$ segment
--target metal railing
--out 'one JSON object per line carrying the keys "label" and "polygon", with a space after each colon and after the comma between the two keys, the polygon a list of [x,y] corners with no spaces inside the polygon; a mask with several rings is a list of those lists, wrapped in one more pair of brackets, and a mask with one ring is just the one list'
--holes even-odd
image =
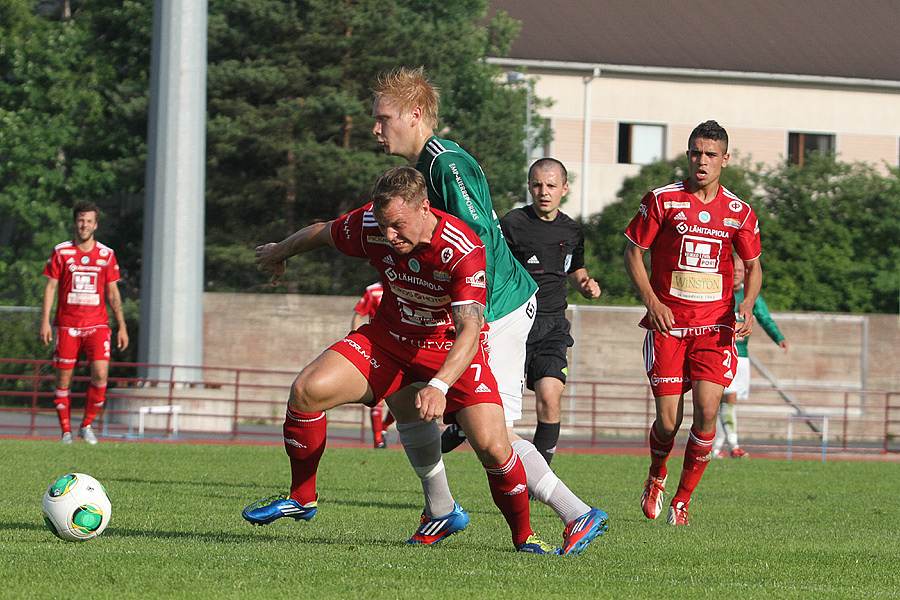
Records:
{"label": "metal railing", "polygon": [[[134,424],[143,407],[143,436],[220,440],[280,442],[286,399],[296,372],[255,369],[112,363],[106,403],[93,427],[105,437],[136,438]],[[829,451],[867,454],[900,452],[900,392],[826,388],[792,388],[788,391],[771,387],[751,386],[750,400],[737,405],[742,446],[779,454],[786,452],[790,422],[792,453]],[[645,448],[648,429],[655,417],[654,402],[648,384],[569,380],[563,402],[561,446],[573,448]],[[53,403],[55,374],[49,360],[0,359],[0,435],[58,436],[59,428]],[[371,438],[368,409],[361,405],[349,405],[328,411],[329,440],[364,444]],[[78,419],[90,378],[86,365],[80,365],[72,381],[72,422]],[[526,395],[522,419],[516,429],[529,439],[536,423],[533,396]],[[686,435],[693,410],[688,397],[680,435]],[[825,440],[819,425],[822,415],[828,415],[830,426]],[[153,407],[181,406],[176,416],[172,410],[149,410]],[[140,372],[155,372],[156,378],[139,377]],[[177,432],[173,426],[172,417],[179,418]]]}

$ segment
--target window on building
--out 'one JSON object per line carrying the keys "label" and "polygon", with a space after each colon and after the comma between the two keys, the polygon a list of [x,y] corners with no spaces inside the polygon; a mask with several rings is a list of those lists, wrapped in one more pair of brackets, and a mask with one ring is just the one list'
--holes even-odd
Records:
{"label": "window on building", "polygon": [[660,125],[646,124],[619,123],[618,163],[643,165],[661,160],[665,154],[665,137],[666,131],[665,126]]}
{"label": "window on building", "polygon": [[824,134],[804,133],[790,132],[788,142],[788,159],[790,164],[798,165],[802,167],[810,153],[815,152],[819,152],[823,154],[833,154],[835,147],[835,136],[831,134]]}

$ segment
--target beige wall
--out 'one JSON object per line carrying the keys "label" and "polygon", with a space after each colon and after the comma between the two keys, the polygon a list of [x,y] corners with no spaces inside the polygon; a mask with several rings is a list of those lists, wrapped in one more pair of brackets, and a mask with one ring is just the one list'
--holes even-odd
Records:
{"label": "beige wall", "polygon": [[[204,293],[204,354],[207,367],[239,367],[298,372],[329,346],[349,332],[355,297],[254,294]],[[830,384],[836,386],[862,386],[874,390],[900,390],[900,319],[895,315],[839,315],[819,313],[774,313],[774,317],[791,345],[791,352],[787,356],[761,332],[754,339],[750,348],[786,386],[799,386]],[[636,326],[643,314],[643,309],[631,307],[580,306],[568,312],[576,344],[571,353],[570,379],[636,384],[646,384],[641,355],[643,331]]]}
{"label": "beige wall", "polygon": [[[578,71],[531,70],[535,95],[555,101],[552,106],[541,111],[542,116],[551,120],[555,135],[549,152],[564,162],[577,182],[570,189],[566,212],[574,216],[581,214],[586,182],[586,212],[592,215],[614,200],[623,178],[638,173],[640,165],[616,165],[618,124],[624,122],[661,124],[667,127],[666,148],[670,158],[684,151],[689,133],[695,125],[708,119],[717,119],[729,132],[732,152],[738,157],[771,166],[786,158],[788,132],[835,134],[837,152],[841,160],[869,162],[881,168],[900,165],[900,89],[797,82],[779,82],[747,79],[648,75],[626,75],[607,72],[588,80]],[[585,112],[590,113],[591,125],[587,178],[584,174],[583,130]],[[590,86],[590,105],[586,107],[585,85]]]}

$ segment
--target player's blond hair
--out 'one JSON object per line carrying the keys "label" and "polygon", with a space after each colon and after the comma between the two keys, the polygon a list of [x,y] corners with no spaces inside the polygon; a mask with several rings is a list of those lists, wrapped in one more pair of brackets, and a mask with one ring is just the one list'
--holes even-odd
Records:
{"label": "player's blond hair", "polygon": [[378,77],[377,84],[373,91],[376,98],[388,98],[400,114],[405,114],[417,106],[422,108],[423,114],[423,122],[432,129],[436,129],[438,125],[438,115],[440,96],[439,88],[429,81],[424,72],[424,66],[413,69],[400,67]]}

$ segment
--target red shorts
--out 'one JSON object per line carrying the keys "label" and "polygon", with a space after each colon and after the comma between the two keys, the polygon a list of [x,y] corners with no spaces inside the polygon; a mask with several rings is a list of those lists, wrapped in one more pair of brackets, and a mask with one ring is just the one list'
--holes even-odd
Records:
{"label": "red shorts", "polygon": [[111,338],[111,329],[107,326],[97,326],[84,328],[58,327],[53,362],[54,367],[61,369],[74,369],[79,356],[83,351],[89,362],[110,360]]}
{"label": "red shorts", "polygon": [[[413,383],[430,381],[444,363],[452,341],[435,342],[421,339],[410,341],[401,341],[377,324],[368,323],[328,348],[347,358],[366,378],[376,398],[381,399]],[[446,393],[447,403],[443,421],[448,424],[457,422],[453,413],[467,406],[483,403],[502,405],[495,378],[488,365],[487,353],[482,342],[470,366]],[[424,349],[420,345],[433,345]]]}
{"label": "red shorts", "polygon": [[713,382],[727,387],[733,379],[737,363],[737,351],[735,345],[733,328],[721,325],[699,327],[677,330],[666,338],[653,331],[647,331],[643,349],[645,365],[654,397],[669,395],[680,395],[691,389],[691,380],[701,380]]}

